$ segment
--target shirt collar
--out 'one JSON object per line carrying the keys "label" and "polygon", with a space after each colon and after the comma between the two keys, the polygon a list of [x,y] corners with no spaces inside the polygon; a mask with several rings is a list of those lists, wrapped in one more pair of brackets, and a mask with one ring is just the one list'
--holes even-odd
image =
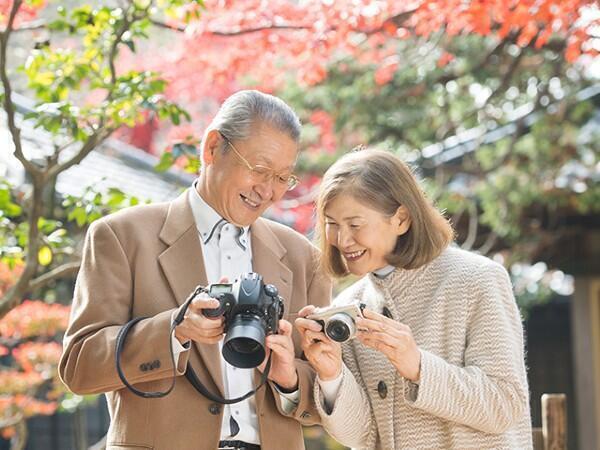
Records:
{"label": "shirt collar", "polygon": [[[218,214],[202,197],[199,193],[196,188],[197,181],[194,182],[188,196],[190,205],[197,229],[200,234],[202,242],[205,244],[211,239],[214,232],[222,223],[227,223],[227,221]],[[242,228],[242,231],[239,237],[247,236],[249,232],[249,226]]]}

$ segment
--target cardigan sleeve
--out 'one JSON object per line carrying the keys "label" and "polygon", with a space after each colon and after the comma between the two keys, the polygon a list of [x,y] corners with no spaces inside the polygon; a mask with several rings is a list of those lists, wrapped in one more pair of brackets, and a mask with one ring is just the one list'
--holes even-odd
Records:
{"label": "cardigan sleeve", "polygon": [[421,374],[417,391],[405,382],[405,400],[414,407],[447,420],[453,421],[487,433],[503,433],[518,421],[528,409],[528,389],[524,359],[522,322],[513,294],[509,277],[503,267],[495,263],[490,263],[481,268],[479,273],[474,275],[468,288],[475,290],[469,310],[464,363],[464,367],[453,365],[431,352],[421,349]]}
{"label": "cardigan sleeve", "polygon": [[354,448],[370,447],[375,440],[376,436],[375,420],[372,416],[371,407],[365,391],[347,366],[343,363],[342,372],[342,381],[333,408],[329,411],[325,404],[323,396],[319,383],[315,383],[314,392],[318,411],[321,416],[321,423],[325,430],[335,439],[343,445]]}

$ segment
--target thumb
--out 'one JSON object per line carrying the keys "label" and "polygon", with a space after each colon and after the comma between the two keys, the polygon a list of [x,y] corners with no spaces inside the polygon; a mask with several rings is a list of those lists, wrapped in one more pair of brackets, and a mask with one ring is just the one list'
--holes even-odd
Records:
{"label": "thumb", "polygon": [[224,276],[220,278],[218,283],[228,283],[229,281],[228,277]]}

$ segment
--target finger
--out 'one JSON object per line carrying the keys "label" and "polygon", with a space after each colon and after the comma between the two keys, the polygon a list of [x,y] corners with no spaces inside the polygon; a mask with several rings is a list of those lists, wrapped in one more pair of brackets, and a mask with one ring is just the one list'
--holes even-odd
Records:
{"label": "finger", "polygon": [[364,334],[365,338],[363,339],[366,341],[383,343],[387,345],[395,348],[400,347],[404,347],[405,345],[404,339],[399,339],[386,333],[377,332],[370,333]]}
{"label": "finger", "polygon": [[220,306],[220,302],[216,299],[209,296],[205,294],[202,294],[193,299],[189,306],[189,309],[195,312],[201,312],[202,309],[215,309]]}
{"label": "finger", "polygon": [[395,326],[397,325],[403,327],[407,326],[393,319],[383,315],[371,310],[365,309],[363,311],[363,316],[368,319],[383,323],[391,326]]}
{"label": "finger", "polygon": [[213,329],[205,329],[197,327],[188,327],[185,331],[190,335],[199,338],[218,338],[220,339],[223,335],[223,331],[221,328]]}
{"label": "finger", "polygon": [[306,317],[308,315],[313,313],[316,309],[317,308],[313,305],[307,305],[301,309],[298,313],[298,316],[302,317]]}
{"label": "finger", "polygon": [[267,343],[267,347],[275,354],[281,358],[288,361],[293,361],[295,358],[294,351],[287,346],[279,343],[273,342],[269,342],[271,343]]}
{"label": "finger", "polygon": [[229,281],[228,277],[224,276],[220,278],[218,283],[221,284],[225,284],[229,282]]}
{"label": "finger", "polygon": [[287,337],[291,336],[293,327],[292,328],[292,324],[288,321],[282,318],[279,322],[279,334]]}
{"label": "finger", "polygon": [[322,325],[316,321],[304,318],[297,318],[295,321],[295,325],[298,330],[303,334],[305,330],[320,331],[322,330]]}
{"label": "finger", "polygon": [[364,308],[362,312],[365,318],[378,321],[383,322],[386,317],[370,309],[369,309]]}
{"label": "finger", "polygon": [[357,328],[360,330],[377,331],[381,331],[385,329],[385,324],[377,320],[370,319],[364,318],[357,318],[356,321]]}
{"label": "finger", "polygon": [[293,343],[290,337],[289,336],[279,335],[271,335],[266,338],[266,342],[268,345],[271,344],[284,346],[293,351]]}
{"label": "finger", "polygon": [[193,323],[198,327],[204,329],[218,329],[223,327],[224,320],[223,316],[219,316],[214,318],[209,318],[199,314],[194,314],[191,318]]}
{"label": "finger", "polygon": [[318,332],[310,330],[307,330],[305,336],[306,339],[310,342],[322,342],[329,341],[329,340],[326,335],[322,332]]}

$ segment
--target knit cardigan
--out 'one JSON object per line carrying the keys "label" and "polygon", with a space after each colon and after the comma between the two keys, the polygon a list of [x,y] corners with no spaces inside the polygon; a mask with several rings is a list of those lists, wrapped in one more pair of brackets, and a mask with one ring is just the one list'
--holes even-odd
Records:
{"label": "knit cardigan", "polygon": [[522,324],[508,275],[502,266],[482,256],[451,247],[446,249],[435,260],[415,270],[396,269],[384,279],[370,274],[343,291],[333,302],[337,305],[363,303],[380,313],[386,305],[394,319],[409,326],[421,353],[420,379],[417,386],[402,378],[394,367],[382,353],[362,345],[356,338],[342,345],[343,364],[342,382],[332,410],[327,412],[319,385],[315,382],[315,397],[324,428],[339,442],[350,447],[370,450],[429,449],[532,449],[528,388],[524,360]]}

